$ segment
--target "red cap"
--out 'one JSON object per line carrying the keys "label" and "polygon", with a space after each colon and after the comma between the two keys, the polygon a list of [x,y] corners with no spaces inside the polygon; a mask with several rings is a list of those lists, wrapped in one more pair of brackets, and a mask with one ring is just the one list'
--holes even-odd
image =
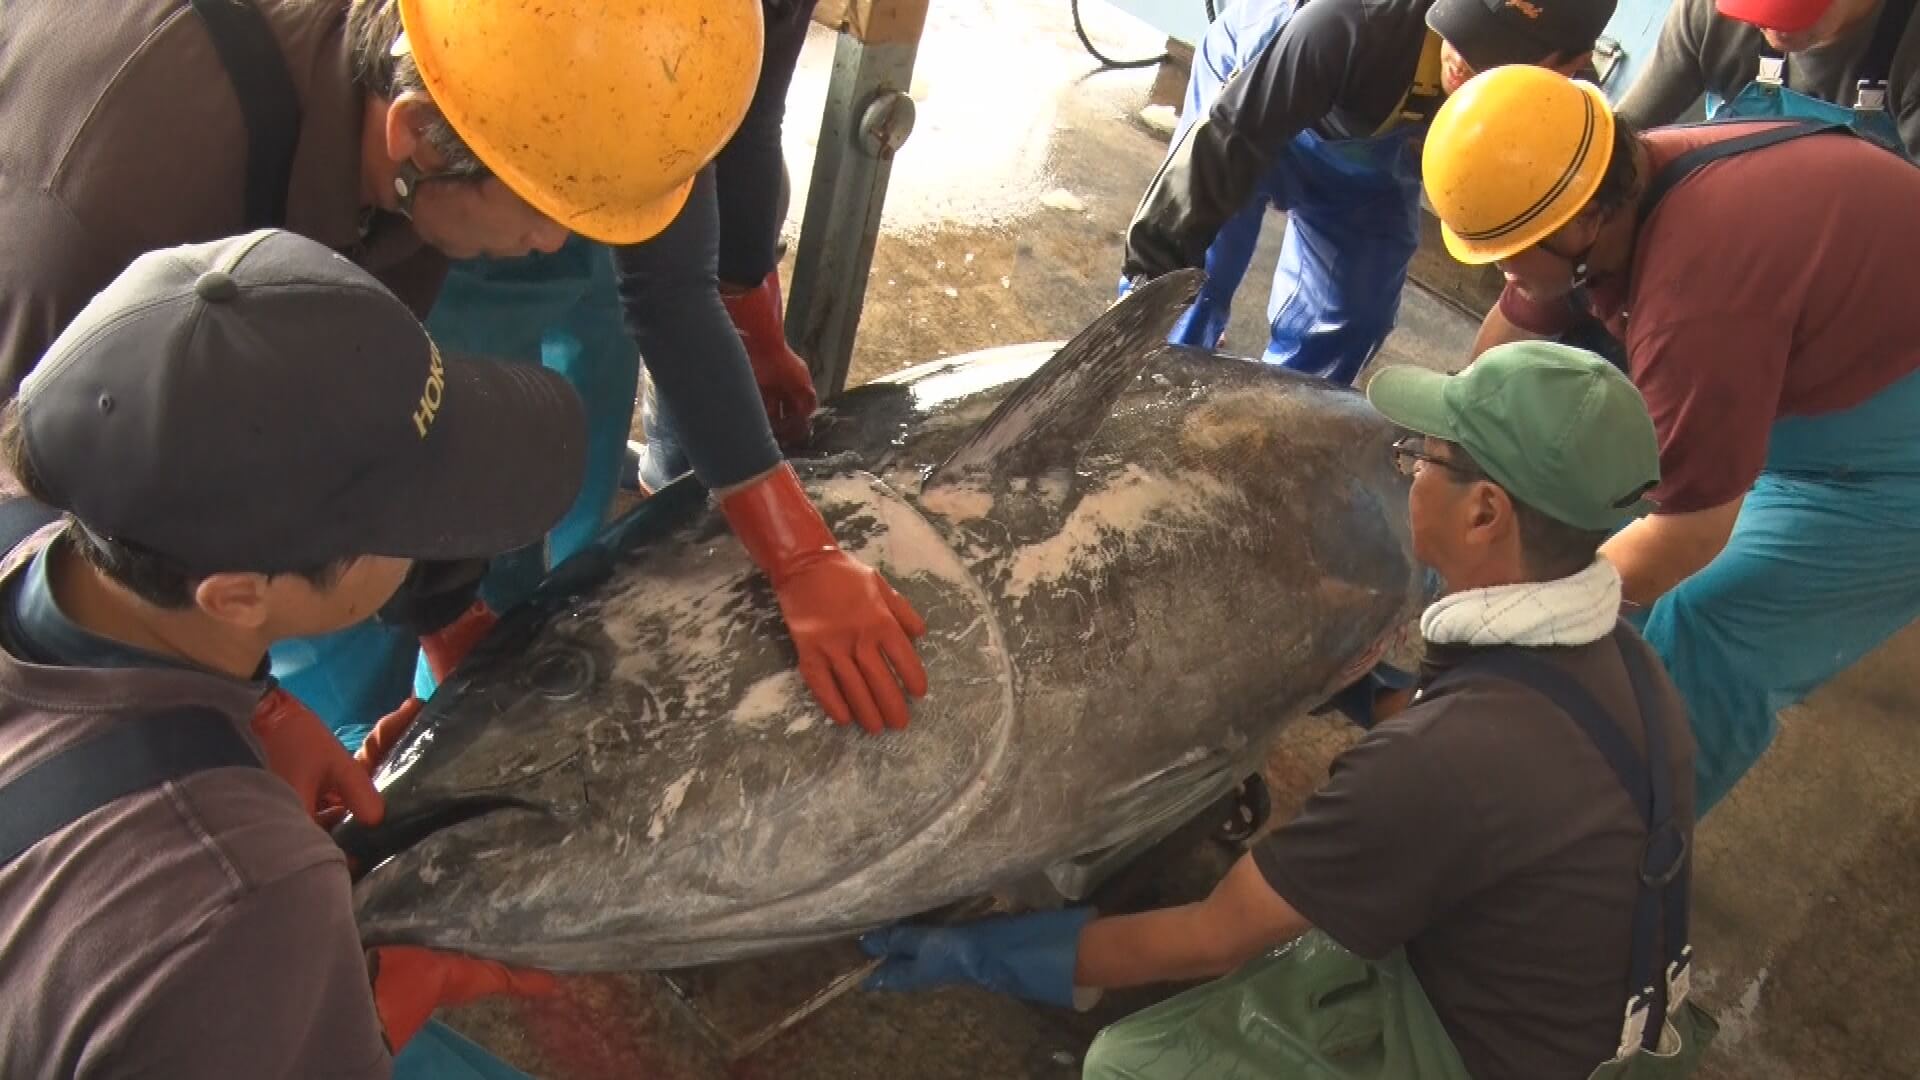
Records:
{"label": "red cap", "polygon": [[1817,23],[1831,5],[1832,0],[1717,0],[1716,6],[1719,14],[1763,28],[1786,33],[1793,33],[1805,30]]}

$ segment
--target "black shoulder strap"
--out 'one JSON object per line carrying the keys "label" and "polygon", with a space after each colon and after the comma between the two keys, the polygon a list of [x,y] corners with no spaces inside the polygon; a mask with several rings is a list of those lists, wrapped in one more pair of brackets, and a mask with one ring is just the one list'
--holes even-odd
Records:
{"label": "black shoulder strap", "polygon": [[119,799],[201,771],[225,767],[264,767],[250,744],[237,730],[231,718],[209,708],[181,708],[132,717],[45,759],[0,788],[0,866],[6,865],[52,834]]}
{"label": "black shoulder strap", "polygon": [[[1664,1002],[1665,981],[1659,975],[1683,963],[1688,944],[1690,853],[1685,830],[1675,816],[1671,761],[1665,731],[1652,707],[1655,685],[1644,654],[1629,641],[1623,628],[1612,635],[1627,671],[1645,733],[1646,755],[1644,762],[1626,734],[1585,687],[1568,672],[1528,649],[1504,648],[1480,653],[1434,682],[1434,688],[1477,673],[1515,682],[1545,697],[1579,726],[1614,771],[1648,831],[1634,911],[1629,963],[1630,996],[1651,1010]],[[1663,1024],[1649,1021],[1642,1040],[1645,1047],[1656,1045]],[[1655,956],[1664,926],[1664,964]]]}
{"label": "black shoulder strap", "polygon": [[301,118],[299,97],[270,25],[253,0],[190,0],[191,5],[206,27],[241,107],[248,140],[244,222],[248,230],[283,226]]}
{"label": "black shoulder strap", "polygon": [[1885,0],[1857,75],[1860,84],[1887,84],[1890,75],[1894,56],[1903,37],[1915,6],[1915,0]]}
{"label": "black shoulder strap", "polygon": [[[1674,187],[1700,169],[1716,161],[1813,135],[1829,133],[1854,134],[1845,124],[1809,120],[1790,123],[1716,141],[1683,153],[1668,163],[1655,175],[1641,201],[1642,219],[1650,215],[1655,207]],[[1691,127],[1715,126],[1712,121],[1707,124],[1685,125]]]}

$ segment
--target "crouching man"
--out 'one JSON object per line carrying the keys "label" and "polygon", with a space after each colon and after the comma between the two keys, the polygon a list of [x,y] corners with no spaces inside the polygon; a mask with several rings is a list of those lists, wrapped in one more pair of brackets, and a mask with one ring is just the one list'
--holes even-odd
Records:
{"label": "crouching man", "polygon": [[535,541],[573,502],[583,470],[584,422],[580,403],[560,377],[536,367],[443,358],[405,306],[365,272],[317,243],[282,231],[143,255],[86,307],[51,346],[0,424],[0,452],[28,493],[65,512],[64,520],[13,546],[0,571],[0,925],[0,1013],[10,1021],[0,1048],[0,1074],[10,1078],[388,1076],[394,1051],[442,1004],[550,987],[551,977],[413,947],[363,949],[355,927],[345,858],[309,817],[315,792],[271,769],[288,738],[328,736],[305,710],[263,725],[258,714],[278,712],[265,658],[276,641],[356,624],[386,603],[415,560],[484,557]]}
{"label": "crouching man", "polygon": [[870,984],[901,989],[967,980],[1039,1001],[1066,1005],[1090,990],[1229,975],[1108,1028],[1088,1052],[1088,1078],[1265,1077],[1563,1080],[1690,1068],[1712,1023],[1685,1006],[1688,844],[1692,829],[1692,743],[1679,697],[1646,644],[1619,619],[1621,579],[1596,552],[1610,531],[1648,509],[1642,497],[1658,480],[1658,449],[1647,407],[1627,379],[1596,356],[1557,345],[1525,344],[1494,350],[1457,377],[1400,367],[1377,375],[1368,394],[1383,414],[1415,433],[1393,447],[1411,482],[1409,505],[1414,553],[1444,576],[1449,591],[1421,619],[1427,652],[1415,701],[1343,754],[1300,815],[1246,855],[1203,902],[1107,919],[1083,909],[1007,918],[954,929],[893,928],[862,939],[869,952],[888,957]]}

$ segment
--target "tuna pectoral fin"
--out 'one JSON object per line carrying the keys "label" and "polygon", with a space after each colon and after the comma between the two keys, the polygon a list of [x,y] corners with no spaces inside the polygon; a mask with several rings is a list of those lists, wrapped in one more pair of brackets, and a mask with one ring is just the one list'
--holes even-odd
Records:
{"label": "tuna pectoral fin", "polygon": [[1197,269],[1172,272],[1134,290],[1081,331],[1027,379],[928,477],[922,491],[980,476],[1033,478],[1072,465],[1111,411],[1119,396],[1144,368],[1146,360],[1165,345],[1173,325],[1192,302],[1206,275]]}
{"label": "tuna pectoral fin", "polygon": [[379,824],[370,826],[351,818],[332,829],[332,838],[347,856],[352,880],[357,881],[383,862],[418,844],[439,831],[503,810],[543,811],[537,804],[515,797],[500,795],[474,795],[448,799],[408,812],[390,815]]}

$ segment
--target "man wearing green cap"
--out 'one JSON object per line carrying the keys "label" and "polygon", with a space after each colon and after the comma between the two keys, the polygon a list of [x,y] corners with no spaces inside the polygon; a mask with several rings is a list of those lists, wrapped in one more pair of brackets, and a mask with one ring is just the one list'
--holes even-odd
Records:
{"label": "man wearing green cap", "polygon": [[[1108,1028],[1087,1053],[1088,1078],[1273,1075],[1541,1080],[1688,1063],[1699,1049],[1684,1002],[1687,847],[1692,828],[1692,744],[1681,701],[1648,646],[1619,619],[1620,577],[1596,552],[1610,531],[1650,509],[1642,497],[1658,480],[1658,446],[1645,404],[1628,379],[1596,356],[1560,345],[1527,342],[1495,350],[1457,377],[1404,367],[1383,371],[1368,388],[1376,408],[1414,433],[1393,448],[1411,483],[1409,506],[1414,553],[1442,575],[1449,590],[1421,618],[1426,653],[1415,701],[1344,753],[1298,817],[1257,843],[1205,900],[1180,907],[1102,919],[1086,908],[997,919],[951,929],[892,928],[866,936],[861,944],[886,960],[869,985],[900,990],[966,981],[1049,1004],[1070,1005],[1095,990],[1233,974]],[[1679,1057],[1637,1056],[1666,1037],[1658,1016],[1676,1016]],[[1633,988],[1656,987],[1626,1026],[1620,1020]]]}

